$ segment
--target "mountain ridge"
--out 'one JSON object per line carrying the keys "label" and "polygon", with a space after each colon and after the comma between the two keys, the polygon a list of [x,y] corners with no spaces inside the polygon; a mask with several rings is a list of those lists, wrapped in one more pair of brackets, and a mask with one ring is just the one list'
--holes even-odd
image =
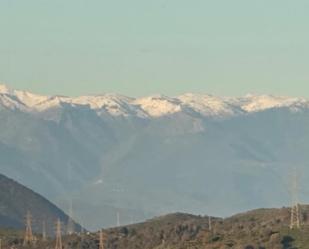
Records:
{"label": "mountain ridge", "polygon": [[115,117],[119,116],[126,117],[134,116],[138,118],[158,118],[165,116],[172,115],[186,110],[190,112],[195,112],[206,117],[227,117],[261,111],[273,108],[286,107],[296,110],[299,108],[309,108],[309,99],[301,98],[267,95],[258,95],[248,94],[242,97],[218,97],[213,95],[188,93],[173,97],[169,97],[164,95],[153,95],[137,98],[129,97],[117,94],[110,94],[88,95],[76,97],[72,97],[56,95],[52,96],[35,94],[30,92],[17,90],[12,89],[5,85],[0,85],[0,102],[3,106],[27,112],[44,112],[54,108],[59,108],[63,105],[67,104],[73,107],[78,106],[83,106],[96,111],[97,115],[103,112]]}

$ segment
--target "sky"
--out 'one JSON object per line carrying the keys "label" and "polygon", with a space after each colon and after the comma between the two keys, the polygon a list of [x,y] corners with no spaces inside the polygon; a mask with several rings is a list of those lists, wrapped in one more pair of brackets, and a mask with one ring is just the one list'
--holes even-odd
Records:
{"label": "sky", "polygon": [[207,93],[216,95],[237,96],[249,93],[261,93],[309,97],[309,34],[308,30],[309,16],[309,0],[286,1],[278,0],[152,0],[41,0],[0,0],[0,81],[11,87],[46,94],[78,95],[111,92],[134,96],[140,96],[160,93],[172,96],[186,92]]}

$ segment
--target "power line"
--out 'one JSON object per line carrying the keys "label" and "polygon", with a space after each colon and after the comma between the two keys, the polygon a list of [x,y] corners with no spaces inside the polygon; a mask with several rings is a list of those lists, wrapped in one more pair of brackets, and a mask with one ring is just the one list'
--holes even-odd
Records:
{"label": "power line", "polygon": [[104,231],[100,230],[99,237],[99,249],[105,249],[106,238],[106,234],[102,232]]}
{"label": "power line", "polygon": [[55,249],[62,249],[62,233],[61,222],[59,218],[58,219],[56,225],[56,242]]}
{"label": "power line", "polygon": [[120,222],[120,214],[121,213],[117,212],[117,227],[119,227],[121,223]]}
{"label": "power line", "polygon": [[46,228],[46,223],[44,220],[42,223],[42,241],[45,241],[43,242],[47,241]]}
{"label": "power line", "polygon": [[212,229],[212,221],[211,216],[208,216],[208,226],[210,232]]}
{"label": "power line", "polygon": [[26,228],[25,232],[23,245],[25,246],[31,244],[35,243],[34,242],[34,239],[32,231],[32,216],[29,210],[26,215]]}
{"label": "power line", "polygon": [[72,216],[73,218],[73,203],[71,198],[70,201],[70,205],[68,215],[69,215],[68,219],[67,228],[67,234],[70,235],[74,234],[75,230],[73,219]]}
{"label": "power line", "polygon": [[290,223],[290,229],[294,229],[295,228],[299,229],[301,225],[300,218],[300,208],[298,196],[299,188],[299,178],[297,173],[295,169],[291,180],[291,195],[292,199]]}

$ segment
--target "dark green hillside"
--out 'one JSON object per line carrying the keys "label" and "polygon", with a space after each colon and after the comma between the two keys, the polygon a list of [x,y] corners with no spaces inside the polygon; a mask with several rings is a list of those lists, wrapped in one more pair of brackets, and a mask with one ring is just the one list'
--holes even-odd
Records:
{"label": "dark green hillside", "polygon": [[[231,248],[236,249],[309,249],[309,224],[308,222],[309,206],[301,206],[301,217],[302,225],[301,229],[289,229],[290,212],[290,208],[272,209],[259,209],[233,216],[225,219],[217,218],[212,218],[212,230],[210,231],[208,225],[208,217],[204,217],[178,213],[156,218],[143,223],[106,230],[108,241],[106,245],[106,249],[227,249]],[[64,239],[66,248],[85,248],[94,249],[98,248],[98,234],[85,235],[82,239],[80,236],[68,237]]]}
{"label": "dark green hillside", "polygon": [[67,222],[68,218],[66,214],[53,204],[43,197],[37,194],[31,190],[21,185],[15,181],[4,176],[0,174],[0,228],[14,228],[20,229],[24,228],[25,218],[27,211],[31,212],[33,219],[33,230],[38,232],[42,230],[42,224],[44,220],[47,226],[47,230],[50,234],[54,231],[55,222],[58,217],[65,223]]}
{"label": "dark green hillside", "polygon": [[[179,213],[162,216],[141,223],[104,230],[107,238],[105,249],[230,249],[309,249],[309,205],[301,205],[300,209],[301,229],[290,229],[290,208],[270,209],[259,209],[239,214],[226,218],[211,218],[211,230],[209,226],[209,216],[199,216]],[[25,211],[30,210],[34,218],[34,230],[40,233],[40,226],[43,219],[45,219],[51,232],[54,227],[55,218],[60,217],[66,223],[67,217],[62,211],[42,197],[4,176],[0,176],[0,220],[2,227],[14,227],[19,229],[0,229],[0,238],[2,242],[2,249],[9,249],[12,245],[16,248],[22,248],[23,229],[23,222]],[[71,236],[63,236],[64,249],[97,249],[99,241],[98,232],[88,234],[75,234]],[[41,235],[37,234],[36,236],[39,240],[34,248],[54,248],[55,242],[52,238],[46,242],[40,241]]]}

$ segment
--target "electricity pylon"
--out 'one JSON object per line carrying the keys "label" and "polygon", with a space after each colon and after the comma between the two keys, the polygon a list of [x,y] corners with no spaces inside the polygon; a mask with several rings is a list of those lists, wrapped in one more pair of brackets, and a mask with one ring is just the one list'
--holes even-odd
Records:
{"label": "electricity pylon", "polygon": [[134,224],[134,222],[133,215],[130,215],[130,224]]}
{"label": "electricity pylon", "polygon": [[[69,217],[66,225],[66,232],[69,236],[70,235],[74,234],[75,230],[73,219],[73,202],[71,196],[69,200],[69,204],[68,217]],[[67,176],[69,185],[71,188],[72,182],[72,165],[73,164],[69,163],[67,169]]]}
{"label": "electricity pylon", "polygon": [[68,211],[69,216],[67,226],[67,234],[70,235],[74,234],[75,230],[73,219],[72,220],[73,214],[73,206],[72,199],[70,199],[70,203],[69,212]]}
{"label": "electricity pylon", "polygon": [[300,218],[300,207],[298,198],[299,186],[299,181],[298,176],[296,171],[295,169],[292,179],[291,193],[292,199],[291,213],[290,222],[290,229],[294,229],[295,228],[299,229],[301,225]]}
{"label": "electricity pylon", "polygon": [[212,229],[212,221],[211,216],[208,216],[208,226],[210,232]]}
{"label": "electricity pylon", "polygon": [[100,230],[99,237],[99,249],[105,249],[106,238],[106,234],[102,232],[104,231]]}
{"label": "electricity pylon", "polygon": [[121,213],[117,212],[117,227],[121,226],[120,225],[120,214]]}
{"label": "electricity pylon", "polygon": [[59,218],[58,219],[56,225],[56,242],[55,249],[62,249],[62,235],[61,222]]}
{"label": "electricity pylon", "polygon": [[24,238],[23,244],[24,246],[34,243],[34,239],[32,231],[32,217],[30,211],[28,211],[26,215],[26,228]]}
{"label": "electricity pylon", "polygon": [[80,232],[83,236],[85,232],[84,226],[84,223],[82,222],[81,221],[80,228]]}
{"label": "electricity pylon", "polygon": [[44,220],[42,223],[42,240],[43,242],[47,241],[46,230],[46,224]]}

